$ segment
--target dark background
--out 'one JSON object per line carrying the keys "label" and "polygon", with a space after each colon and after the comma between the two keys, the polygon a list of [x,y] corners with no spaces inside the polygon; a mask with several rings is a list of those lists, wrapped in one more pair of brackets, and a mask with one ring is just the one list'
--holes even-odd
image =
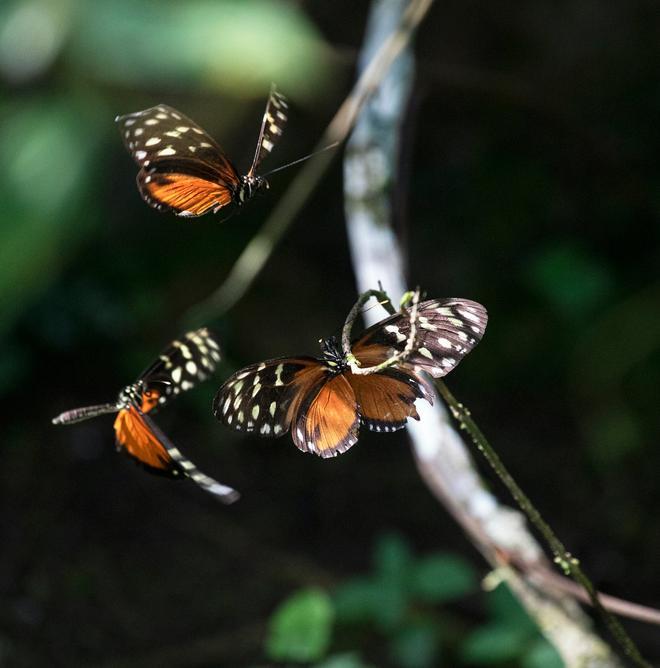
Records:
{"label": "dark background", "polygon": [[[0,201],[0,389],[4,416],[0,454],[0,659],[8,665],[252,665],[264,661],[263,640],[269,617],[278,604],[301,586],[333,587],[369,569],[374,545],[385,532],[397,531],[418,554],[443,549],[462,556],[483,577],[487,568],[418,478],[404,432],[393,435],[365,434],[350,452],[329,462],[301,454],[287,438],[267,441],[235,434],[215,422],[209,404],[220,381],[241,365],[279,355],[317,352],[317,338],[337,332],[356,296],[343,220],[341,164],[337,160],[243,301],[213,323],[224,345],[225,359],[219,374],[162,413],[158,422],[202,469],[243,492],[240,503],[223,508],[193,485],[153,478],[114,452],[111,416],[62,429],[50,425],[51,416],[74,406],[110,401],[171,339],[187,329],[186,311],[215,290],[298,169],[273,176],[270,192],[222,225],[212,216],[189,221],[153,211],[140,200],[134,184],[136,167],[123,148],[113,118],[163,101],[189,114],[218,139],[242,170],[249,165],[270,81],[293,101],[287,129],[266,170],[309,152],[351,85],[367,16],[367,3],[201,2],[18,2],[0,7]],[[658,269],[660,59],[657,4],[643,1],[512,2],[436,2],[417,37],[417,78],[406,126],[401,188],[407,200],[400,226],[407,245],[410,281],[434,296],[464,296],[486,304],[491,320],[484,341],[449,380],[525,490],[603,591],[659,608],[660,504],[659,472],[660,288]],[[378,666],[391,660],[369,633],[341,639],[337,646],[359,651]],[[660,657],[657,629],[632,622],[627,627],[649,659]],[[456,607],[464,633],[484,618],[478,595]],[[509,501],[484,467],[496,493]]]}

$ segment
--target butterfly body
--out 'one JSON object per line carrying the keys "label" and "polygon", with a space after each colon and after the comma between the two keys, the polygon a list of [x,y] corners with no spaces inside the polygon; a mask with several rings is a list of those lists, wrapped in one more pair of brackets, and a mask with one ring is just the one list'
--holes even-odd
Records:
{"label": "butterfly body", "polygon": [[107,413],[117,413],[114,424],[116,447],[151,473],[172,478],[189,477],[204,489],[226,502],[234,501],[238,496],[237,492],[205,475],[176,447],[154,422],[151,415],[181,392],[191,389],[198,382],[205,380],[220,359],[219,345],[206,327],[186,333],[183,337],[172,342],[140,376],[137,381],[124,387],[119,393],[116,402],[112,403],[73,409],[65,412],[53,419],[53,424],[70,424]]}
{"label": "butterfly body", "polygon": [[273,86],[265,111],[254,157],[249,171],[242,175],[216,141],[203,129],[180,111],[163,104],[141,111],[117,117],[125,145],[140,168],[137,177],[138,190],[145,201],[151,206],[161,211],[170,211],[181,217],[197,217],[209,212],[217,213],[226,207],[240,208],[259,192],[268,189],[268,181],[256,173],[262,161],[272,150],[283,131],[287,118],[287,101]]}
{"label": "butterfly body", "polygon": [[[216,418],[224,424],[239,431],[252,432],[264,437],[278,437],[290,431],[295,445],[301,450],[327,458],[346,451],[357,442],[360,425],[375,432],[390,432],[404,428],[409,418],[420,419],[414,404],[419,398],[433,404],[434,392],[426,376],[441,377],[449,373],[479,341],[485,329],[488,315],[481,305],[466,299],[427,300],[420,304],[413,352],[403,361],[369,375],[354,373],[335,338],[321,341],[322,357],[277,358],[249,366],[235,373],[220,388],[214,400],[213,407]],[[404,349],[410,334],[409,311],[404,311],[387,318],[366,330],[352,345],[352,353],[362,367],[378,366]]]}

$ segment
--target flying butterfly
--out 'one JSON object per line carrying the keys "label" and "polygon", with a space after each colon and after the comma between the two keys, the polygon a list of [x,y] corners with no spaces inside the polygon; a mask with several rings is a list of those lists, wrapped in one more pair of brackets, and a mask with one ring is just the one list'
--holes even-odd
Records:
{"label": "flying butterfly", "polygon": [[[290,431],[295,445],[301,450],[327,458],[344,452],[357,442],[360,424],[377,433],[401,430],[409,417],[420,419],[414,404],[418,398],[433,403],[433,389],[424,374],[439,378],[449,373],[477,344],[483,336],[487,322],[487,313],[483,306],[468,299],[451,298],[423,301],[418,306],[413,351],[402,361],[371,375],[353,374],[336,339],[322,341],[322,358],[306,356],[274,359],[251,365],[233,374],[219,389],[213,401],[213,413],[220,422],[239,431],[252,432],[265,437],[278,437]],[[410,309],[404,309],[367,329],[351,345],[353,354],[363,368],[379,365],[404,349],[410,335]]]}
{"label": "flying butterfly", "polygon": [[211,211],[215,213],[230,205],[240,207],[262,189],[270,187],[265,178],[255,173],[265,157],[269,154],[282,134],[287,118],[288,103],[285,97],[272,86],[266,107],[252,164],[246,175],[240,175],[233,163],[212,137],[199,126],[179,111],[164,104],[116,118],[125,145],[140,168],[137,177],[137,185],[142,198],[151,206],[161,211],[171,211],[178,216],[197,217]]}
{"label": "flying butterfly", "polygon": [[177,395],[194,387],[196,383],[205,380],[215,369],[220,359],[220,348],[212,333],[206,327],[186,333],[180,340],[173,341],[139,377],[136,382],[127,386],[121,390],[115,402],[69,410],[54,418],[52,424],[70,424],[108,413],[117,413],[114,425],[117,449],[132,458],[149,472],[173,478],[188,477],[204,489],[226,503],[231,503],[239,497],[234,489],[220,483],[201,472],[167,437],[154,422],[151,415]]}

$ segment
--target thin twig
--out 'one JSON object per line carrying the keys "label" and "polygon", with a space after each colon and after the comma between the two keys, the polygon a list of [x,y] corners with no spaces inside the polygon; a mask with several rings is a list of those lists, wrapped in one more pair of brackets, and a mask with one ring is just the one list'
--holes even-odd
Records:
{"label": "thin twig", "polygon": [[[347,316],[342,333],[342,346],[344,357],[354,375],[371,375],[382,371],[387,368],[404,361],[413,352],[417,331],[417,317],[420,291],[418,287],[412,294],[412,304],[409,317],[410,332],[404,349],[394,354],[380,364],[369,367],[362,367],[359,361],[351,351],[350,338],[352,327],[362,306],[373,296],[380,298],[385,294],[381,291],[371,290],[361,295]],[[385,295],[387,304],[391,305],[389,298]]]}
{"label": "thin twig", "polygon": [[[184,317],[187,323],[206,322],[222,315],[232,308],[247,291],[267,261],[276,246],[328,168],[335,155],[333,150],[312,157],[303,167],[279,201],[257,235],[252,238],[233,266],[223,284],[205,300],[190,309]],[[399,25],[383,43],[338,110],[317,145],[318,150],[333,142],[343,142],[351,131],[361,110],[377,88],[392,63],[406,46],[417,28],[431,7],[433,0],[412,0],[403,15]]]}
{"label": "thin twig", "polygon": [[435,380],[436,387],[448,405],[454,417],[467,432],[475,445],[507,488],[518,505],[545,540],[554,555],[554,560],[562,570],[584,588],[593,606],[600,614],[607,627],[626,655],[637,665],[643,668],[651,668],[649,663],[642,657],[634,642],[617,619],[605,609],[593,584],[583,571],[578,560],[566,548],[510,474],[493,448],[472,418],[468,409],[456,399],[442,380]]}

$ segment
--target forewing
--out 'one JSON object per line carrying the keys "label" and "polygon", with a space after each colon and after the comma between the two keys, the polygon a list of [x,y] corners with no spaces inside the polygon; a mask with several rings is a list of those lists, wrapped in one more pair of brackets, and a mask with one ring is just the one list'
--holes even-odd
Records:
{"label": "forewing", "polygon": [[271,88],[269,99],[265,111],[260,131],[255,154],[252,165],[248,173],[249,176],[253,176],[261,163],[270,153],[281,136],[285,125],[287,121],[287,116],[288,104],[286,98],[276,90],[274,84]]}
{"label": "forewing", "polygon": [[238,498],[238,493],[233,489],[218,482],[201,472],[194,463],[185,457],[171,442],[150,418],[133,405],[119,411],[114,425],[118,449],[137,462],[149,472],[172,478],[188,477],[208,492],[220,498],[223,502],[230,503]]}
{"label": "forewing", "polygon": [[[355,393],[359,408],[362,423],[372,431],[389,432],[401,429],[405,426],[408,417],[419,419],[415,405],[416,399],[424,399],[433,404],[433,392],[427,381],[415,374],[398,368],[391,367],[379,373],[367,375],[357,375],[347,372],[346,377]],[[371,366],[380,362],[366,362]]]}
{"label": "forewing", "polygon": [[234,489],[217,481],[204,473],[173,444],[171,442],[149,416],[142,415],[144,422],[151,432],[158,440],[169,456],[174,466],[176,466],[181,475],[189,478],[203,489],[217,497],[224,503],[231,503],[237,500],[240,496],[238,492]]}
{"label": "forewing", "polygon": [[124,144],[140,167],[137,179],[139,191],[147,203],[160,210],[170,210],[181,216],[198,216],[212,209],[216,210],[231,203],[234,190],[239,186],[240,178],[235,167],[214,139],[195,123],[180,112],[162,103],[154,107],[117,118]]}
{"label": "forewing", "polygon": [[355,393],[344,375],[339,374],[329,379],[323,379],[317,385],[314,392],[309,391],[296,412],[292,429],[293,441],[300,450],[313,453],[325,458],[332,457],[344,452],[357,442],[360,421]]}
{"label": "forewing", "polygon": [[[192,175],[191,173],[171,172],[164,173],[157,168],[139,170],[137,181],[139,192],[146,203],[160,211],[170,211],[182,217],[198,217],[212,210],[215,212],[233,203],[233,191],[222,183]],[[182,169],[182,164],[174,166],[178,170]]]}
{"label": "forewing", "polygon": [[[424,371],[436,378],[446,375],[476,346],[483,336],[487,322],[487,312],[483,306],[471,300],[455,298],[422,301],[418,306],[417,333],[413,352],[400,367],[411,368],[416,372]],[[405,348],[410,333],[409,308],[367,328],[352,347],[353,353],[364,366],[374,365],[367,358],[383,361]]]}
{"label": "forewing", "polygon": [[[149,395],[146,399],[152,398],[157,393],[158,406],[164,405],[168,400],[184,391],[192,389],[196,384],[205,380],[215,369],[221,358],[220,346],[214,334],[207,327],[185,333],[180,339],[175,340],[163,351],[155,362],[140,375],[139,379],[143,382],[145,390]],[[149,412],[154,406],[148,409],[145,403],[144,392],[142,411]]]}
{"label": "forewing", "polygon": [[298,357],[273,359],[246,367],[235,373],[220,387],[213,401],[213,411],[216,418],[222,423],[239,431],[252,432],[264,437],[277,437],[287,432],[300,404],[316,386],[327,377],[329,370],[322,361],[312,357]]}
{"label": "forewing", "polygon": [[117,448],[135,460],[151,472],[170,477],[177,477],[181,475],[181,471],[169,455],[167,450],[146,423],[137,408],[132,405],[119,411],[114,424]]}

